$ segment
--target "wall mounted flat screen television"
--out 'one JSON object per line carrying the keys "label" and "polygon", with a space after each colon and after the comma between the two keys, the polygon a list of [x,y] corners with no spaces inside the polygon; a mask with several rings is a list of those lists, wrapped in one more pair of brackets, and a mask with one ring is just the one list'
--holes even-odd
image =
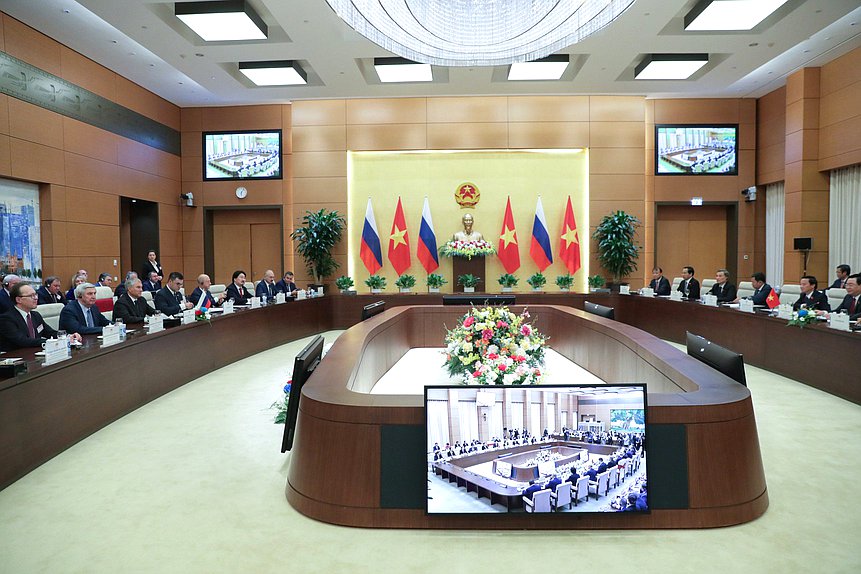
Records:
{"label": "wall mounted flat screen television", "polygon": [[203,132],[203,181],[270,179],[282,179],[281,151],[282,147],[282,130],[257,131]]}
{"label": "wall mounted flat screen television", "polygon": [[[427,488],[426,513],[431,514],[514,514],[527,512],[574,515],[587,513],[648,512],[647,453],[647,393],[645,384],[512,386],[425,386],[426,444],[429,467],[427,475],[420,478]],[[603,430],[576,430],[583,417],[603,422]],[[516,420],[521,429],[505,429],[505,420]],[[516,405],[516,416],[503,416],[506,406]],[[549,484],[557,478],[562,485]],[[570,505],[566,491],[571,488]],[[578,476],[571,483],[573,470]]]}
{"label": "wall mounted flat screen television", "polygon": [[291,450],[295,435],[298,412],[302,388],[321,360],[324,346],[324,337],[317,335],[295,358],[290,391],[288,399],[287,413],[281,448],[282,453]]}
{"label": "wall mounted flat screen television", "polygon": [[738,175],[738,154],[737,150],[738,132],[738,125],[656,125],[655,147],[656,153],[655,163],[656,167],[655,175]]}

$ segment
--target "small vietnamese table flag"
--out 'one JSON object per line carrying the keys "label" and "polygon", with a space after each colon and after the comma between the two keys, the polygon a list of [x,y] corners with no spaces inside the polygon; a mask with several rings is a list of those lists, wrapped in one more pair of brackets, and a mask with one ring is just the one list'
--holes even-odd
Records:
{"label": "small vietnamese table flag", "polygon": [[768,308],[772,309],[780,305],[779,297],[773,287],[766,299],[766,304]]}
{"label": "small vietnamese table flag", "polygon": [[399,196],[389,238],[388,255],[388,259],[399,276],[411,266],[411,260],[409,240],[405,219],[400,197]]}
{"label": "small vietnamese table flag", "polygon": [[514,220],[511,208],[509,196],[507,202],[501,232],[499,237],[498,250],[498,257],[506,272],[510,274],[514,272],[520,267],[519,248]]}

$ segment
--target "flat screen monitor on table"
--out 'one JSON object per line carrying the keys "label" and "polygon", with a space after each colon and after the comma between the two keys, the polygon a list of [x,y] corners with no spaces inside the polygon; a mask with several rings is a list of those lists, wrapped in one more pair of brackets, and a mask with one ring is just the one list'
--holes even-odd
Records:
{"label": "flat screen monitor on table", "polygon": [[738,154],[737,149],[738,125],[656,125],[655,142],[655,175],[738,175]]}
{"label": "flat screen monitor on table", "polygon": [[364,321],[369,318],[381,313],[385,310],[386,306],[386,302],[382,300],[377,302],[370,304],[364,306],[362,312],[361,317],[361,321]]}
{"label": "flat screen monitor on table", "polygon": [[686,343],[687,353],[746,387],[746,379],[744,367],[743,355],[735,352],[713,343],[701,336],[687,332],[686,337]]}
{"label": "flat screen monitor on table", "polygon": [[282,130],[256,131],[203,132],[203,181],[270,179],[282,179],[281,152]]}
{"label": "flat screen monitor on table", "polygon": [[[428,514],[490,514],[527,512],[523,496],[532,483],[545,490],[551,480],[558,478],[563,484],[561,492],[533,494],[534,508],[537,513],[580,513],[649,512],[645,448],[647,441],[647,394],[645,384],[614,384],[606,385],[474,386],[425,386],[426,441],[428,453],[437,445],[447,445],[442,451],[443,457],[430,463],[426,481]],[[603,466],[607,469],[598,474],[588,496],[580,496],[574,505],[577,484],[571,483],[572,503],[567,505],[565,491],[573,469],[582,478],[593,468],[597,471]],[[573,430],[578,416],[589,416],[614,422],[600,430]],[[516,410],[519,440],[511,440],[512,433],[504,431],[503,408]],[[551,435],[545,440],[532,441],[532,437],[540,437],[542,423]],[[548,502],[560,496],[564,502],[559,504]]]}
{"label": "flat screen monitor on table", "polygon": [[584,310],[589,313],[593,314],[609,319],[614,320],[614,308],[586,301],[585,300],[584,305]]}
{"label": "flat screen monitor on table", "polygon": [[501,305],[510,306],[515,304],[515,295],[508,294],[504,295],[482,294],[452,294],[443,296],[443,305]]}
{"label": "flat screen monitor on table", "polygon": [[291,386],[288,401],[287,413],[281,451],[282,453],[290,450],[294,440],[298,415],[298,411],[302,388],[321,360],[324,343],[324,337],[317,335],[295,358]]}

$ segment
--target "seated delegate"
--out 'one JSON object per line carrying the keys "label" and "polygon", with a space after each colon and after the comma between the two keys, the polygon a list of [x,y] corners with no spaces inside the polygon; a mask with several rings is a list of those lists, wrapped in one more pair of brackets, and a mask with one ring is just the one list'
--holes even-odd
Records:
{"label": "seated delegate", "polygon": [[196,309],[206,309],[221,305],[225,296],[224,292],[220,293],[217,299],[210,293],[211,281],[209,276],[205,274],[200,274],[197,279],[198,285],[190,295],[188,299]]}
{"label": "seated delegate", "polygon": [[682,270],[682,280],[676,289],[682,293],[684,298],[694,301],[698,300],[700,297],[700,285],[698,281],[694,276],[694,268],[690,266],[685,266]]}
{"label": "seated delegate", "polygon": [[827,312],[831,310],[827,295],[823,292],[817,290],[818,282],[815,276],[806,275],[801,278],[799,285],[801,292],[799,299],[793,304],[793,309],[797,311],[803,307],[809,310],[823,311]]}
{"label": "seated delegate", "polygon": [[717,271],[715,276],[716,282],[709,291],[709,294],[717,296],[717,303],[726,303],[734,301],[737,296],[737,291],[736,286],[729,281],[729,272],[725,269],[721,269]]}
{"label": "seated delegate", "polygon": [[109,320],[103,316],[95,305],[96,299],[96,287],[90,283],[82,283],[75,288],[76,300],[68,302],[61,312],[59,318],[59,328],[68,332],[77,332],[85,335],[102,333],[102,328],[110,324]]}
{"label": "seated delegate", "polygon": [[146,317],[156,313],[142,297],[142,284],[140,279],[137,278],[126,281],[126,292],[118,298],[114,305],[113,314],[114,319],[120,319],[127,324],[142,323]]}
{"label": "seated delegate", "polygon": [[246,278],[245,272],[241,270],[238,270],[233,273],[232,279],[232,283],[227,287],[225,296],[227,300],[232,300],[237,305],[244,305],[248,304],[248,299],[252,298],[252,295],[245,286]]}
{"label": "seated delegate", "polygon": [[663,275],[663,270],[659,267],[655,267],[652,271],[653,279],[650,281],[649,286],[657,296],[669,296],[671,291],[671,286],[668,280]]}
{"label": "seated delegate", "polygon": [[66,303],[66,300],[61,291],[61,285],[59,277],[55,276],[50,276],[45,279],[44,284],[36,291],[38,296],[38,304],[42,305],[43,304]]}
{"label": "seated delegate", "polygon": [[[9,294],[14,307],[0,316],[0,346],[3,350],[8,351],[22,348],[39,347],[48,339],[56,337],[57,332],[48,325],[36,310],[38,303],[38,296],[31,285],[18,281],[11,289]],[[81,342],[81,335],[76,332],[69,335],[72,341]]]}
{"label": "seated delegate", "polygon": [[184,297],[181,292],[184,282],[184,278],[182,274],[178,272],[171,272],[168,278],[167,285],[155,293],[154,304],[156,309],[167,315],[175,315],[193,307],[192,303],[185,301]]}
{"label": "seated delegate", "polygon": [[255,296],[260,297],[265,300],[273,299],[277,293],[277,289],[275,283],[275,278],[274,271],[270,270],[266,270],[261,281],[257,285],[255,292]]}

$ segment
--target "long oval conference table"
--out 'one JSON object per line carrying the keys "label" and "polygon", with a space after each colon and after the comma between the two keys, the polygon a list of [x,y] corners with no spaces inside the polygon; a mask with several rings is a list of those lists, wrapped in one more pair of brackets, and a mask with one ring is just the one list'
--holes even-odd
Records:
{"label": "long oval conference table", "polygon": [[[362,386],[395,361],[411,346],[440,346],[442,324],[460,316],[464,308],[442,307],[440,294],[407,295],[336,295],[239,312],[204,323],[178,326],[155,334],[134,333],[120,345],[102,348],[94,335],[67,361],[46,367],[32,349],[8,352],[2,358],[20,356],[26,361],[25,371],[0,379],[0,487],[5,487],[60,452],[117,419],[169,391],[221,367],[275,346],[327,330],[349,328],[305,387],[287,489],[288,499],[301,511],[320,520],[360,526],[532,528],[572,527],[570,523],[530,522],[530,517],[500,525],[457,517],[436,521],[417,506],[417,490],[384,466],[372,468],[375,478],[341,489],[333,484],[334,502],[305,486],[322,462],[307,458],[318,434],[328,437],[332,429],[319,429],[321,419],[337,425],[339,440],[355,434],[350,425],[378,425],[370,443],[394,445],[415,443],[418,428],[423,441],[423,407],[416,397],[393,397],[393,410],[382,410],[384,401],[354,386],[356,371],[364,371]],[[650,496],[659,503],[649,515],[631,518],[629,523],[586,516],[576,522],[581,528],[718,526],[751,520],[766,510],[767,494],[749,392],[654,337],[683,342],[686,328],[746,355],[744,360],[861,404],[859,387],[834,376],[834,364],[849,374],[861,365],[861,335],[833,331],[820,326],[802,330],[785,326],[785,321],[687,303],[618,295],[516,293],[518,305],[541,306],[555,349],[606,379],[649,383],[649,421],[662,441],[676,448],[650,449],[651,461],[658,460],[658,471],[650,470]],[[698,466],[696,447],[718,448],[702,431],[710,425],[724,426],[727,442],[718,449],[733,464],[729,467]],[[408,330],[373,362],[365,362],[366,338],[377,330],[396,332],[397,323]],[[616,308],[616,323],[579,312],[585,299]],[[383,299],[391,311],[357,326],[363,305]],[[391,451],[377,450],[369,456],[381,465],[391,465]],[[339,466],[357,455],[347,453],[345,458],[331,457]],[[709,473],[724,476],[720,485],[709,479]],[[421,473],[426,472],[426,459],[421,451]],[[359,467],[367,467],[368,458],[363,457]],[[664,472],[663,486],[655,482]]]}

